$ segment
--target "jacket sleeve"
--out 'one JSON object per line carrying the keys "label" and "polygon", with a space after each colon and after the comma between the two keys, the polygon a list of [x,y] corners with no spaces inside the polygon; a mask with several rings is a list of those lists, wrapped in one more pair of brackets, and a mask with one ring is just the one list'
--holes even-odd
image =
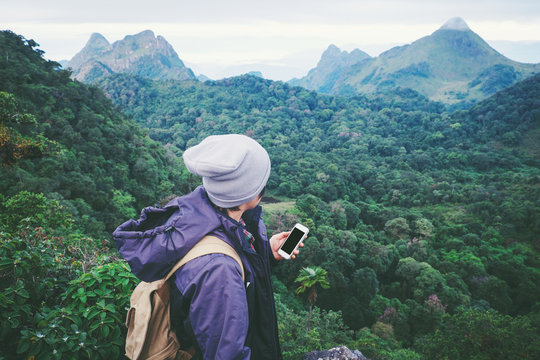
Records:
{"label": "jacket sleeve", "polygon": [[203,355],[203,359],[228,359],[250,359],[251,352],[250,348],[245,346],[249,323],[246,293],[239,266],[234,259],[222,254],[211,254],[191,261],[181,271],[190,271],[189,266],[200,269],[183,291],[181,288],[182,276],[177,276],[181,290],[185,294],[190,294],[191,298],[189,316],[192,329]]}

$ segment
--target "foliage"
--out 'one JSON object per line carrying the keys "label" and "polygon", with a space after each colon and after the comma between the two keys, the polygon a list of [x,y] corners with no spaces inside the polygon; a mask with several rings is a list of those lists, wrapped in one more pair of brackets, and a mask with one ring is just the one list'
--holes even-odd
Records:
{"label": "foliage", "polygon": [[[61,358],[61,354],[76,348],[75,342],[71,343],[63,338],[85,341],[82,337],[93,338],[78,330],[95,326],[82,320],[89,315],[87,309],[103,306],[100,315],[105,323],[113,323],[112,327],[120,329],[123,322],[121,314],[130,292],[125,279],[134,280],[126,265],[119,265],[121,271],[100,272],[96,270],[86,273],[91,267],[110,261],[103,243],[84,237],[73,228],[71,216],[54,200],[48,199],[41,194],[22,192],[1,202],[4,232],[0,232],[0,331],[0,346],[7,358],[17,358],[24,354],[31,356],[40,354],[40,358]],[[122,347],[122,337],[114,331],[118,338],[114,343],[104,342],[107,354],[116,351],[106,346]],[[112,291],[117,297],[109,296]],[[81,294],[81,289],[89,292]],[[34,227],[37,223],[43,227]],[[81,296],[76,298],[74,292]]]}
{"label": "foliage", "polygon": [[[12,140],[19,136],[56,142],[47,157],[24,157],[0,169],[0,258],[2,357],[18,358],[30,355],[76,357],[100,357],[120,351],[122,310],[133,283],[128,271],[109,251],[104,233],[164,196],[189,192],[200,180],[188,174],[177,157],[208,135],[233,132],[250,135],[268,149],[273,165],[265,197],[279,200],[266,216],[269,232],[284,231],[299,221],[311,229],[299,258],[276,265],[274,282],[283,350],[288,358],[299,358],[303,352],[345,344],[376,359],[418,358],[420,354],[452,354],[466,358],[481,358],[480,346],[499,340],[521,356],[537,355],[539,309],[540,289],[539,224],[540,204],[540,74],[496,94],[471,109],[450,113],[442,106],[404,88],[389,94],[346,98],[326,96],[281,83],[248,76],[205,82],[154,81],[118,74],[99,83],[104,91],[69,80],[69,73],[58,68],[58,64],[44,60],[36,43],[9,32],[0,32],[0,107],[9,120],[2,123]],[[295,281],[302,268],[324,267],[329,288],[319,290],[308,333],[297,326],[309,316],[294,293]],[[496,68],[485,76],[505,81],[513,75]],[[485,339],[482,324],[491,324]],[[467,340],[461,352],[453,346]],[[101,290],[104,303],[95,297]]]}
{"label": "foliage", "polygon": [[12,165],[22,159],[38,158],[44,156],[55,143],[51,141],[40,134],[36,136],[25,136],[20,133],[27,127],[36,126],[37,124],[33,116],[29,114],[20,114],[17,110],[17,104],[13,95],[0,91],[0,164],[3,166]]}
{"label": "foliage", "polygon": [[434,332],[418,340],[417,346],[420,353],[430,359],[492,359],[496,358],[513,359],[537,359],[540,355],[540,340],[537,336],[539,329],[531,324],[530,320],[525,317],[512,318],[501,314],[493,310],[483,311],[461,308],[453,315],[446,315],[443,320],[443,326]]}
{"label": "foliage", "polygon": [[307,290],[314,288],[319,285],[323,288],[327,288],[331,285],[326,280],[326,276],[327,272],[323,269],[319,267],[307,267],[302,269],[299,275],[295,281],[300,283],[299,287],[296,291],[297,294],[303,293]]}
{"label": "foliage", "polygon": [[0,34],[0,121],[0,152],[4,166],[0,174],[0,189],[3,194],[12,195],[23,190],[46,193],[49,197],[57,200],[73,214],[84,220],[80,225],[86,233],[96,236],[104,236],[139,209],[173,192],[187,192],[189,187],[182,179],[183,167],[174,155],[149,139],[144,131],[117,111],[101,90],[70,80],[68,71],[59,70],[59,64],[43,59],[43,52],[36,49],[36,42],[3,30]]}
{"label": "foliage", "polygon": [[61,245],[61,239],[47,235],[42,228],[26,228],[14,235],[4,232],[0,232],[0,324],[0,346],[6,355],[14,356],[20,331],[31,325],[38,311],[44,306],[52,307],[56,305],[60,296],[67,287],[70,280],[77,272],[71,265],[70,253]]}
{"label": "foliage", "polygon": [[314,350],[325,350],[343,344],[348,344],[352,342],[353,333],[344,325],[340,312],[325,311],[315,307],[312,313],[310,330],[308,331],[298,325],[305,322],[307,315],[305,310],[297,312],[292,310],[289,306],[282,302],[280,295],[275,295],[276,309],[278,313],[278,326],[281,345],[284,359],[291,360],[298,359],[302,359],[305,354]]}
{"label": "foliage", "polygon": [[298,220],[310,226],[310,236],[298,259],[276,269],[277,276],[286,287],[293,288],[296,274],[304,267],[319,266],[326,270],[330,288],[319,291],[317,305],[326,310],[342,311],[345,324],[355,330],[374,325],[388,307],[397,314],[387,321],[394,327],[395,340],[409,347],[415,339],[440,327],[443,316],[461,306],[488,306],[513,316],[530,313],[540,294],[536,235],[539,231],[537,217],[540,212],[539,163],[531,150],[538,141],[539,118],[540,76],[535,76],[495,95],[471,109],[450,114],[439,104],[430,102],[413,92],[404,90],[378,96],[329,97],[285,84],[247,76],[207,82],[159,82],[117,74],[99,84],[117,105],[150,131],[150,136],[179,154],[208,135],[232,132],[246,134],[260,141],[270,153],[273,170],[267,186],[269,196],[296,199],[296,208],[271,213],[268,219],[271,226],[284,231]]}
{"label": "foliage", "polygon": [[0,214],[0,229],[10,232],[15,232],[21,227],[32,227],[30,228],[40,227],[58,230],[71,228],[72,224],[72,217],[57,200],[48,199],[42,194],[34,194],[24,190],[19,193],[6,199],[6,201],[0,203],[0,208],[3,210]]}
{"label": "foliage", "polygon": [[352,347],[359,350],[367,357],[374,360],[418,360],[422,359],[421,355],[410,349],[401,348],[393,337],[383,336],[376,335],[378,331],[375,325],[373,331],[367,328],[360,330],[357,334],[357,340],[353,343]]}
{"label": "foliage", "polygon": [[58,309],[46,308],[36,317],[33,328],[21,331],[21,339],[16,352],[39,358],[66,358],[101,359],[118,358],[123,354],[126,331],[124,324],[126,311],[129,307],[129,296],[138,281],[124,261],[105,264],[94,268],[89,272],[70,282],[69,286],[61,298],[63,306]]}
{"label": "foliage", "polygon": [[299,294],[308,291],[308,301],[310,305],[309,310],[309,314],[307,323],[306,327],[306,331],[310,331],[310,327],[312,311],[313,306],[316,301],[317,297],[317,293],[316,288],[318,285],[324,289],[331,287],[326,278],[327,271],[319,267],[306,267],[301,270],[299,275],[294,282],[300,283],[300,286],[296,289],[296,293]]}

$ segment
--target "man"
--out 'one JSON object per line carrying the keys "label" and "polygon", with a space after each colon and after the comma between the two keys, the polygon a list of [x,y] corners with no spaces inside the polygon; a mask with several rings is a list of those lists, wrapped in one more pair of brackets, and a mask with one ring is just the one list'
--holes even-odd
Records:
{"label": "man", "polygon": [[130,263],[133,272],[144,281],[152,281],[160,278],[186,253],[205,235],[215,236],[231,245],[239,255],[244,266],[245,278],[243,282],[239,264],[234,259],[222,254],[208,254],[192,260],[176,272],[171,292],[171,320],[179,338],[185,341],[184,346],[193,346],[197,352],[195,357],[206,359],[281,359],[276,317],[270,273],[271,263],[283,258],[276,253],[289,233],[285,232],[277,234],[268,239],[259,203],[262,197],[271,169],[269,156],[262,146],[247,136],[231,134],[208,137],[199,144],[186,150],[183,156],[186,167],[191,173],[201,176],[203,184],[191,193],[171,201],[165,208],[177,209],[164,228],[171,229],[169,238],[157,244],[145,243],[145,239],[139,239],[136,252],[134,247],[124,247],[121,238],[119,248],[121,253]]}

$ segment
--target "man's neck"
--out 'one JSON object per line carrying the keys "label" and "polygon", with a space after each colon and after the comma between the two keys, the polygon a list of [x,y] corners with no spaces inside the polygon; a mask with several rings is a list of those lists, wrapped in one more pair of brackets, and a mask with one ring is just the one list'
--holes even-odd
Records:
{"label": "man's neck", "polygon": [[232,211],[228,209],[227,210],[227,215],[231,218],[238,222],[240,222],[240,220],[244,212],[243,210],[236,211]]}

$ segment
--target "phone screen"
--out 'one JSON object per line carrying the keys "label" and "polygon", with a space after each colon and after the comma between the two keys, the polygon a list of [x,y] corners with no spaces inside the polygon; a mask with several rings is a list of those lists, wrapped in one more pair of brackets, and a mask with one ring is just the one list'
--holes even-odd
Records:
{"label": "phone screen", "polygon": [[295,227],[290,234],[282,246],[281,249],[282,250],[288,254],[292,254],[297,245],[301,240],[305,233],[296,227]]}

